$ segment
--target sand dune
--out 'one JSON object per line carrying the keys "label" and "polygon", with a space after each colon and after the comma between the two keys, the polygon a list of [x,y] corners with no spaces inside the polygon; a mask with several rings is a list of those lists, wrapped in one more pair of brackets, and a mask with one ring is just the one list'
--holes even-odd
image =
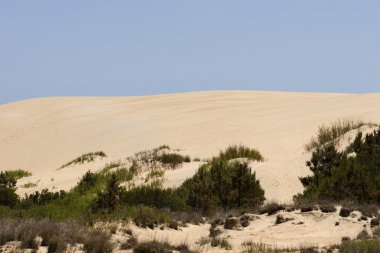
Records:
{"label": "sand dune", "polygon": [[[207,158],[218,153],[222,149],[231,144],[242,144],[259,149],[267,161],[262,164],[252,164],[266,192],[267,199],[273,199],[285,202],[291,201],[293,195],[303,189],[297,178],[308,173],[305,162],[311,155],[304,151],[304,145],[316,131],[319,125],[341,119],[347,119],[369,121],[380,123],[380,94],[331,94],[243,91],[222,91],[218,92],[203,92],[137,97],[65,97],[32,99],[0,106],[0,170],[20,168],[33,172],[33,177],[24,179],[23,183],[29,181],[38,182],[40,187],[70,188],[87,169],[97,169],[107,162],[124,158],[142,150],[153,148],[163,144],[169,145],[192,157]],[[103,150],[109,158],[85,165],[57,170],[60,166],[84,153]],[[183,167],[184,173],[178,171],[169,173],[167,181],[169,185],[175,185],[192,173],[199,163],[193,163]]]}

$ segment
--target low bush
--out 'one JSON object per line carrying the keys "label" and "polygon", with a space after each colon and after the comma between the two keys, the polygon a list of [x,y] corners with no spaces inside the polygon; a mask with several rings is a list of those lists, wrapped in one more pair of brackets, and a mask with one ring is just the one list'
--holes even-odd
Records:
{"label": "low bush", "polygon": [[183,243],[177,246],[174,246],[165,241],[152,240],[154,241],[141,242],[136,245],[133,249],[133,253],[170,253],[174,252],[185,253],[196,253],[195,251],[191,251],[187,245]]}
{"label": "low bush", "polygon": [[122,250],[126,250],[133,249],[138,243],[137,239],[133,236],[129,238],[124,242],[120,245],[120,249]]}
{"label": "low bush", "polygon": [[22,199],[21,204],[22,205],[26,205],[27,203],[25,202],[30,202],[37,205],[41,205],[46,204],[55,200],[62,199],[66,196],[67,193],[66,192],[62,190],[59,192],[51,192],[47,189],[44,189],[40,192],[36,191],[35,193],[27,195],[26,193],[25,198]]}
{"label": "low bush", "polygon": [[257,161],[263,161],[264,159],[263,157],[258,150],[243,146],[239,146],[235,145],[236,146],[232,146],[228,147],[225,151],[220,152],[218,157],[221,159],[228,160],[240,158],[246,158],[250,160]]}
{"label": "low bush", "polygon": [[134,253],[172,253],[173,246],[166,242],[160,242],[156,240],[148,242],[142,242],[136,245],[133,250]]}
{"label": "low bush", "polygon": [[84,248],[86,252],[91,253],[110,253],[112,252],[113,246],[110,240],[111,236],[111,235],[107,233],[100,230],[93,230],[85,237],[84,242]]}
{"label": "low bush", "polygon": [[133,220],[137,226],[146,227],[148,227],[152,229],[156,227],[159,224],[163,224],[172,222],[172,218],[166,213],[155,208],[148,207],[144,206],[139,206],[135,207],[132,207],[129,214],[133,219]]}
{"label": "low bush", "polygon": [[19,198],[15,191],[15,188],[6,187],[6,186],[0,184],[0,207],[1,205],[13,208],[18,202],[19,200]]}
{"label": "low bush", "polygon": [[0,220],[0,245],[13,241],[20,241],[20,247],[23,249],[38,249],[39,245],[38,241],[36,240],[37,236],[42,238],[41,245],[47,247],[48,252],[55,252],[57,253],[66,252],[67,245],[83,244],[86,252],[100,253],[112,251],[112,246],[109,234],[99,230],[93,230],[87,227],[79,225],[79,222],[56,222],[46,219],[40,220],[30,219],[6,220]]}
{"label": "low bush", "polygon": [[260,207],[260,211],[259,209],[260,214],[264,214],[267,213],[268,215],[272,215],[278,212],[279,211],[284,210],[286,209],[285,205],[280,204],[272,201],[265,204],[264,206]]}
{"label": "low bush", "polygon": [[344,253],[376,253],[380,252],[380,241],[376,240],[354,240],[356,241],[352,241],[344,242],[341,246],[339,252]]}
{"label": "low bush", "polygon": [[218,157],[205,164],[201,165],[196,174],[191,178],[186,180],[178,190],[187,200],[187,204],[192,207],[195,211],[200,211],[204,213],[209,213],[218,208],[222,208],[226,211],[227,209],[244,207],[247,208],[254,208],[261,205],[265,199],[264,196],[264,191],[261,187],[259,180],[256,179],[256,174],[252,172],[247,163],[236,161],[232,162]]}
{"label": "low bush", "polygon": [[180,166],[183,162],[190,162],[191,160],[189,156],[183,156],[179,154],[175,153],[164,153],[160,155],[155,158],[163,164],[163,165],[167,165],[171,167],[169,168],[175,169]]}
{"label": "low bush", "polygon": [[279,248],[269,245],[261,243],[256,243],[249,241],[245,242],[241,245],[245,248],[244,249],[241,253],[290,253],[288,252],[297,253],[317,253],[319,252],[317,248],[313,246],[304,245],[300,245],[297,249],[297,247]]}
{"label": "low bush", "polygon": [[214,247],[219,247],[226,250],[231,250],[232,248],[232,247],[228,241],[226,240],[228,239],[219,238],[216,237],[212,238],[211,242],[211,246]]}
{"label": "low bush", "polygon": [[21,169],[16,169],[18,170],[13,170],[5,171],[5,174],[10,178],[14,179],[16,181],[22,178],[31,176],[33,174],[29,172]]}
{"label": "low bush", "polygon": [[48,249],[48,253],[62,253],[66,252],[67,246],[67,241],[66,243],[62,237],[54,236],[50,238],[47,245]]}
{"label": "low bush", "polygon": [[176,189],[167,188],[165,189],[152,185],[143,185],[131,189],[123,193],[122,200],[125,204],[130,205],[144,205],[149,207],[164,208],[168,208],[172,211],[185,211],[190,208],[186,205],[186,201],[181,197]]}

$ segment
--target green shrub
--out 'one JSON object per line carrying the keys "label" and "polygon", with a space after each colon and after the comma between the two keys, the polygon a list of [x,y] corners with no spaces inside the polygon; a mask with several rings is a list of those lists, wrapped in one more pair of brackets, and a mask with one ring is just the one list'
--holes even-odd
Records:
{"label": "green shrub", "polygon": [[29,172],[24,170],[18,169],[17,170],[13,170],[5,171],[5,174],[7,174],[7,176],[17,181],[18,180],[24,177],[28,177],[32,175],[33,174]]}
{"label": "green shrub", "polygon": [[3,186],[9,188],[14,188],[16,186],[17,180],[6,171],[4,172],[0,172],[0,186]]}
{"label": "green shrub", "polygon": [[362,204],[365,203],[380,203],[380,186],[378,183],[380,179],[380,130],[375,130],[373,133],[369,134],[362,140],[362,133],[358,134],[353,143],[347,150],[353,150],[356,156],[348,156],[347,152],[338,152],[332,143],[327,144],[314,150],[312,156],[311,160],[307,162],[307,165],[313,173],[313,175],[305,178],[300,179],[305,188],[304,192],[294,197],[295,202],[307,200],[310,201],[329,201],[333,202],[344,201],[350,201]]}
{"label": "green shrub", "polygon": [[226,149],[225,151],[221,151],[218,156],[220,159],[227,160],[235,159],[240,158],[248,158],[249,160],[258,161],[263,161],[264,159],[260,153],[260,152],[254,149],[248,148],[249,147],[240,146],[234,145],[236,146],[231,146]]}
{"label": "green shrub", "polygon": [[0,205],[7,206],[12,208],[13,207],[18,203],[19,199],[18,195],[16,193],[14,188],[5,187],[5,186],[0,184]]}
{"label": "green shrub", "polygon": [[21,204],[22,206],[24,203],[25,202],[31,202],[34,204],[38,205],[42,205],[53,201],[59,199],[63,199],[66,195],[67,194],[66,192],[62,190],[58,192],[51,192],[47,189],[43,189],[41,192],[35,191],[37,192],[28,195],[27,193],[25,196],[26,197],[22,199]]}
{"label": "green shrub", "polygon": [[162,164],[170,166],[173,170],[174,169],[178,167],[184,162],[189,160],[190,159],[189,157],[185,157],[179,154],[173,153],[163,153],[163,154],[157,157],[156,159],[162,163]]}
{"label": "green shrub", "polygon": [[173,211],[183,211],[188,210],[188,206],[186,204],[186,200],[181,197],[176,189],[166,188],[168,189],[163,189],[163,188],[150,185],[144,185],[135,187],[123,193],[122,199],[125,204],[130,206],[137,205],[143,205],[151,207],[162,208],[168,208]]}
{"label": "green shrub", "polygon": [[161,211],[156,208],[154,208],[143,206],[134,206],[130,211],[130,215],[137,226],[153,228],[157,225],[160,224],[168,223],[172,222],[172,218],[165,213]]}
{"label": "green shrub", "polygon": [[120,201],[123,191],[119,184],[119,182],[116,174],[112,174],[112,175],[107,184],[105,189],[103,191],[99,192],[95,201],[93,205],[93,209],[94,211],[98,211],[100,210],[106,213],[109,213],[115,210]]}
{"label": "green shrub", "polygon": [[260,185],[260,183],[256,178],[255,173],[252,173],[247,163],[242,163],[237,161],[232,162],[227,159],[233,159],[242,154],[247,155],[246,148],[240,147],[238,148],[230,148],[225,152],[221,152],[220,157],[214,158],[209,162],[200,166],[196,174],[191,178],[186,180],[179,189],[180,194],[187,199],[187,204],[194,209],[206,213],[210,212],[214,209],[219,208],[227,209],[244,207],[251,208],[261,205],[265,199],[263,190]]}

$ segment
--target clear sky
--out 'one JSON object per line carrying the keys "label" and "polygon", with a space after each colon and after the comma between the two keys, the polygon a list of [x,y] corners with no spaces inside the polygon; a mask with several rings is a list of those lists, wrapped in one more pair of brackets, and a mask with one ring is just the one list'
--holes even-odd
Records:
{"label": "clear sky", "polygon": [[0,104],[27,98],[50,96],[84,95],[109,96],[140,95],[204,90],[220,90],[233,89],[364,93],[369,92],[380,92],[380,0],[264,0],[260,1],[250,0],[172,0],[76,1],[72,0],[58,1],[25,1],[5,0],[0,2]]}

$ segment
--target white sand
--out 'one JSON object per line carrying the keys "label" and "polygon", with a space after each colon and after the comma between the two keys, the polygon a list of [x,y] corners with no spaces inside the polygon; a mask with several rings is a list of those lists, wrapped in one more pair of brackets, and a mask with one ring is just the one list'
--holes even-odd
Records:
{"label": "white sand", "polygon": [[[365,94],[361,95],[243,91],[220,91],[137,97],[67,97],[32,99],[0,106],[0,169],[5,170],[20,168],[33,172],[33,177],[22,179],[20,183],[38,182],[37,190],[46,187],[60,189],[70,189],[87,169],[99,169],[107,162],[127,157],[139,151],[167,144],[174,148],[180,148],[184,154],[188,154],[192,157],[208,158],[231,144],[242,144],[259,149],[266,159],[265,163],[253,165],[266,192],[266,198],[289,202],[294,194],[302,190],[298,177],[308,173],[305,162],[311,154],[304,152],[304,145],[316,131],[319,125],[341,119],[347,119],[380,122],[380,94]],[[57,170],[60,166],[84,153],[103,150],[109,157],[94,163]],[[196,170],[198,163],[192,163],[183,167],[183,171],[174,171],[167,174],[167,185],[177,185]]]}

